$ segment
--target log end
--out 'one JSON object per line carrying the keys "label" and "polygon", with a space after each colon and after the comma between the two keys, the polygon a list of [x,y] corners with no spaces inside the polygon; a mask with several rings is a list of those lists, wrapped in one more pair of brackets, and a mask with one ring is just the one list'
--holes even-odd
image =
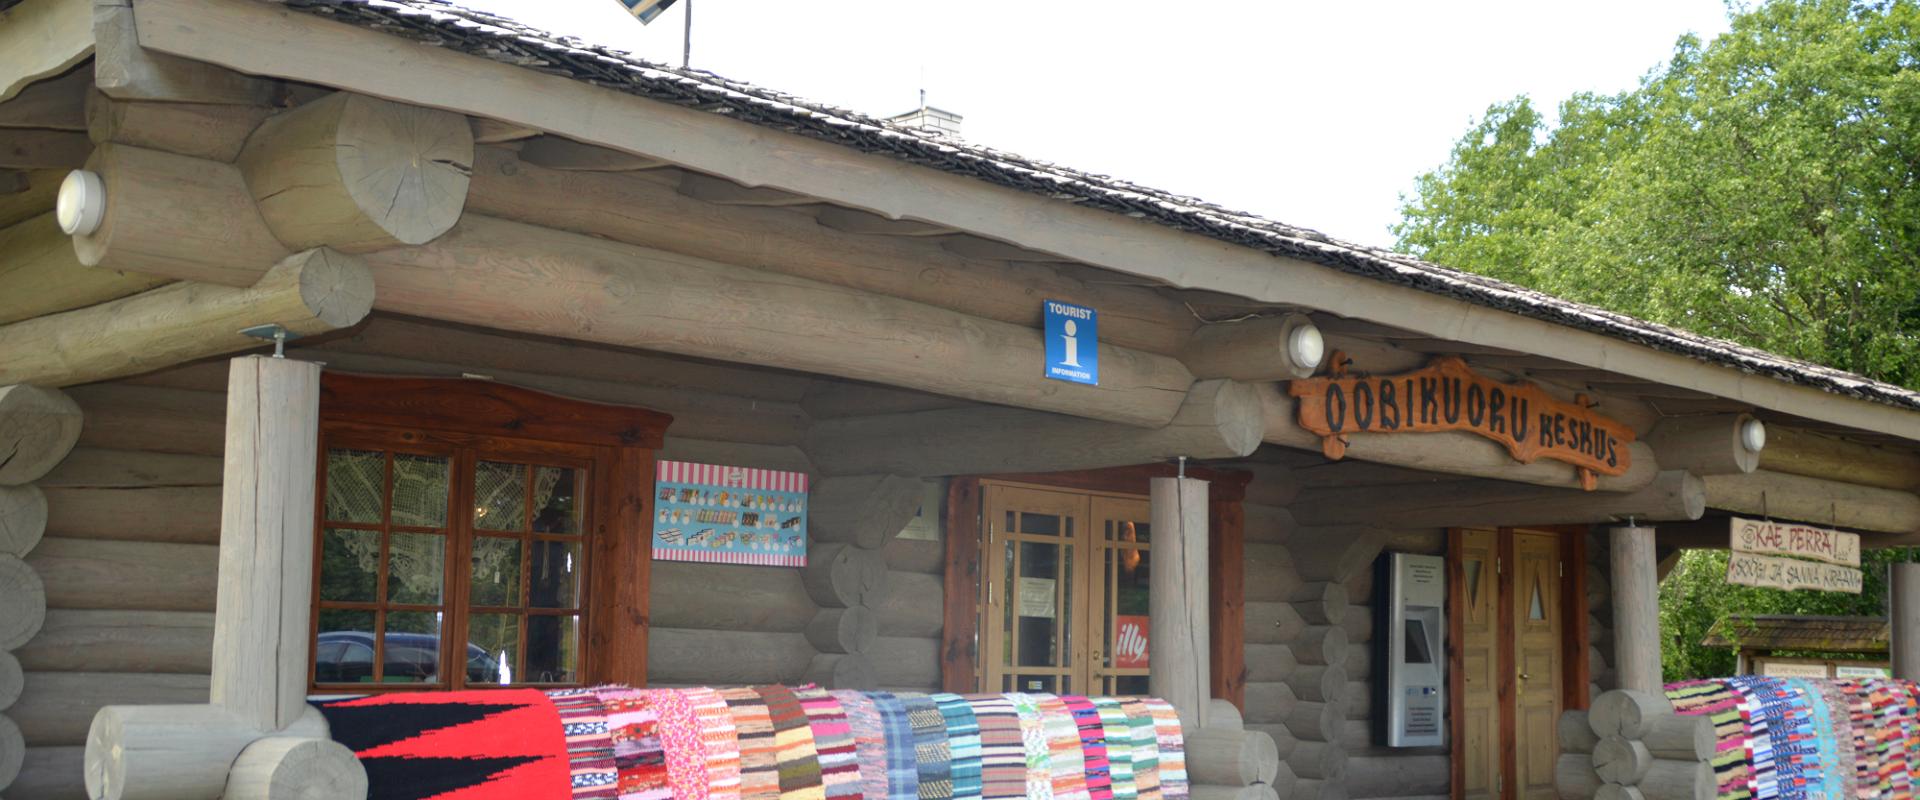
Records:
{"label": "log end", "polygon": [[0,451],[10,455],[0,462],[0,486],[17,486],[39,479],[65,458],[78,440],[84,413],[71,398],[58,390],[29,385],[0,386]]}
{"label": "log end", "polygon": [[362,259],[323,247],[297,253],[281,263],[297,267],[299,292],[303,305],[313,314],[313,319],[331,329],[349,327],[362,321],[372,310],[375,288],[371,270]]}
{"label": "log end", "polygon": [[37,635],[45,621],[46,613],[45,585],[33,568],[17,557],[9,555],[0,555],[0,650],[12,651],[19,648]]}
{"label": "log end", "polygon": [[223,797],[235,800],[324,800],[367,797],[369,777],[353,752],[343,745],[328,739],[279,736],[260,739],[247,747],[234,762]]}

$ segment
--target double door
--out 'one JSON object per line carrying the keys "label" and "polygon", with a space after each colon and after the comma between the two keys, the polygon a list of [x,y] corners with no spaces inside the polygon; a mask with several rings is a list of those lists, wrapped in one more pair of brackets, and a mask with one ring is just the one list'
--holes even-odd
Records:
{"label": "double door", "polygon": [[1144,497],[1068,490],[987,481],[982,483],[983,546],[981,686],[988,691],[1064,693],[1114,696],[1147,694],[1148,590],[1152,567],[1152,534],[1148,501]]}
{"label": "double door", "polygon": [[1570,536],[1562,532],[1524,529],[1462,529],[1451,531],[1448,563],[1456,646],[1452,664],[1458,701],[1454,705],[1455,797],[1471,800],[1551,800],[1556,797],[1553,772],[1558,751],[1557,720],[1568,694],[1567,654],[1575,650],[1569,617],[1585,610],[1568,607],[1566,564],[1571,551]]}

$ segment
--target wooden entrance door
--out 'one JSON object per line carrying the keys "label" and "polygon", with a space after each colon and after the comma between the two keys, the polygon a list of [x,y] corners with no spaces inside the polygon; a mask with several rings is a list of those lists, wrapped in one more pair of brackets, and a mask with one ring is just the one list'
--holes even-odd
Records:
{"label": "wooden entrance door", "polygon": [[1151,563],[1151,529],[1147,500],[1136,496],[1084,492],[983,481],[984,546],[982,687],[986,690],[1121,695],[1146,693],[1147,594]]}
{"label": "wooden entrance door", "polygon": [[1554,797],[1553,768],[1558,751],[1557,720],[1562,708],[1585,706],[1584,609],[1578,567],[1584,557],[1583,535],[1569,531],[1522,529],[1458,529],[1449,536],[1450,623],[1456,645],[1450,657],[1450,684],[1455,698],[1453,796],[1465,800],[1548,800]]}

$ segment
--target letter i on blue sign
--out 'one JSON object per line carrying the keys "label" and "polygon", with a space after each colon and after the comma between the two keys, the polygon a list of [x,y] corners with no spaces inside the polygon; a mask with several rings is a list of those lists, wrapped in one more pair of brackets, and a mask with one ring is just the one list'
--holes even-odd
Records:
{"label": "letter i on blue sign", "polygon": [[1045,343],[1045,378],[1098,386],[1098,355],[1097,312],[1091,308],[1047,299],[1043,304]]}

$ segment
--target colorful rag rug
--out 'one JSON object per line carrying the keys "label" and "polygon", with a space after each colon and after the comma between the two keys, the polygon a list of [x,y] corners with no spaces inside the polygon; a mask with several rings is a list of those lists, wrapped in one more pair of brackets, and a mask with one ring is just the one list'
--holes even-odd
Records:
{"label": "colorful rag rug", "polygon": [[1669,684],[1664,690],[1680,714],[1706,716],[1713,724],[1717,742],[1712,762],[1720,800],[1899,800],[1913,797],[1913,765],[1920,760],[1920,684],[1888,679],[1802,680],[1758,675]]}
{"label": "colorful rag rug", "polygon": [[[1153,698],[1093,698],[1022,693],[973,695],[827,691],[814,687],[643,689],[605,686],[544,691],[523,689],[399,693],[314,699],[336,740],[354,751],[369,775],[369,800],[1064,800],[1184,800],[1188,797],[1182,733],[1170,705]],[[1765,730],[1740,726],[1742,743],[1766,738],[1766,795],[1749,789],[1744,800],[1864,800],[1784,790],[1789,784],[1832,783],[1843,765],[1858,765],[1860,777],[1905,786],[1906,738],[1874,737],[1829,746],[1792,737],[1796,725],[1853,732],[1868,724],[1888,724],[1905,733],[1920,727],[1912,694],[1894,692],[1883,682],[1827,700],[1816,687],[1780,682],[1697,692],[1729,704],[1750,703]]]}

